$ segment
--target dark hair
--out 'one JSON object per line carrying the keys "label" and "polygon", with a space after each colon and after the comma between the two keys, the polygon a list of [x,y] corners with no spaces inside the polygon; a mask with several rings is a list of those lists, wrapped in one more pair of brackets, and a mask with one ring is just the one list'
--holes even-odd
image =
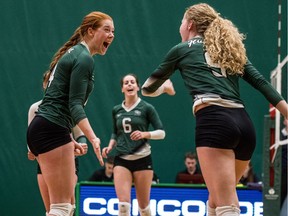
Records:
{"label": "dark hair", "polygon": [[125,77],[129,76],[133,76],[135,79],[138,86],[140,86],[140,84],[138,78],[135,74],[131,73],[125,75],[121,78],[120,83],[121,88],[123,85],[123,81]]}
{"label": "dark hair", "polygon": [[196,153],[190,152],[186,152],[188,153],[185,153],[184,161],[186,158],[193,159],[197,160],[197,156]]}
{"label": "dark hair", "polygon": [[106,162],[110,164],[114,164],[114,156],[108,156]]}

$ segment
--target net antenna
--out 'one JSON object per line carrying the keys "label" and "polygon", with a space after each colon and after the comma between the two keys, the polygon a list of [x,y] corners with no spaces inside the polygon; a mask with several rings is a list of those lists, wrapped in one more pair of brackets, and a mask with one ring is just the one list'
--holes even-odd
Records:
{"label": "net antenna", "polygon": [[[282,22],[281,24],[282,18],[282,1],[278,0],[278,48],[277,63],[278,61],[277,67],[273,70],[271,71],[270,76],[271,83],[274,88],[281,94],[281,90],[282,84],[281,86],[282,78],[282,68],[287,64],[288,60],[288,55],[284,58],[282,62],[281,61],[281,30]],[[270,150],[274,149],[274,153],[271,162],[273,163],[275,159],[277,152],[278,149],[280,145],[284,145],[288,144],[288,139],[280,141],[280,116],[281,118],[279,111],[274,108],[276,107],[272,107],[275,109],[275,142],[270,146]],[[274,110],[269,110],[271,114]],[[288,73],[288,69],[287,68],[286,73]]]}
{"label": "net antenna", "polygon": [[[288,139],[282,140],[280,140],[280,136],[281,130],[280,125],[280,119],[281,117],[280,112],[273,107],[272,109],[275,109],[275,140],[274,144],[270,146],[270,150],[273,150],[274,148],[274,153],[272,159],[272,163],[273,163],[277,153],[279,146],[288,144]],[[288,54],[281,63],[280,61],[277,66],[274,70],[271,71],[270,78],[272,86],[276,88],[276,89],[281,95],[281,87],[282,87],[281,83],[282,79],[282,72],[283,72],[282,68],[287,64],[288,60]],[[287,74],[287,69],[286,72]]]}

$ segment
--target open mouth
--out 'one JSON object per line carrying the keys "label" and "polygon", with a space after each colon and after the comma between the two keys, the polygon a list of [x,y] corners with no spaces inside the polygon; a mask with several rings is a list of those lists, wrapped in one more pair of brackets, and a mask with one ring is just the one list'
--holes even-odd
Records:
{"label": "open mouth", "polygon": [[104,42],[103,44],[105,48],[108,48],[109,44],[110,43]]}

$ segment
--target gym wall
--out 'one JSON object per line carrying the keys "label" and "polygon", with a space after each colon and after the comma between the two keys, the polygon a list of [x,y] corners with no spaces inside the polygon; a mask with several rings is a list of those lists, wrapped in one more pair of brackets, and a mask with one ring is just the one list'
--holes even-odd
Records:
{"label": "gym wall", "polygon": [[[86,108],[87,114],[94,130],[101,139],[103,148],[108,145],[112,127],[111,111],[113,106],[122,102],[123,98],[120,87],[120,78],[127,73],[133,73],[138,74],[141,84],[158,65],[168,50],[181,41],[179,28],[185,8],[199,1],[175,0],[168,1],[154,0],[109,0],[103,1],[89,0],[72,0],[68,1],[48,0],[44,1],[34,0],[12,0],[0,2],[1,32],[0,36],[1,46],[0,52],[1,70],[1,102],[0,111],[2,119],[1,132],[0,170],[1,174],[0,183],[0,211],[2,216],[27,215],[44,215],[44,209],[37,185],[36,172],[36,162],[32,162],[27,159],[26,132],[27,126],[27,115],[30,105],[42,98],[42,74],[47,69],[54,54],[70,37],[81,22],[83,17],[92,11],[100,11],[110,14],[114,20],[115,30],[115,39],[105,56],[95,56],[95,88]],[[186,151],[195,151],[194,136],[195,120],[191,111],[192,101],[185,88],[178,71],[172,77],[177,94],[173,97],[165,95],[158,98],[141,97],[155,106],[164,124],[166,132],[166,139],[159,141],[151,141],[154,168],[162,183],[173,183],[176,173],[184,168],[183,157]],[[270,71],[276,67],[277,61],[277,34],[278,10],[277,1],[263,0],[251,0],[209,1],[204,2],[211,4],[223,16],[233,21],[243,33],[247,34],[246,45],[249,58],[264,76],[269,79]],[[263,118],[268,112],[268,103],[262,95],[242,81],[241,86],[241,93],[255,126],[257,134],[257,147],[252,159],[257,174],[261,178],[262,168],[262,148]],[[90,144],[88,154],[80,158],[80,168],[79,181],[86,180],[94,170],[100,168],[99,164]],[[282,53],[287,52],[287,5],[283,5],[283,30]]]}

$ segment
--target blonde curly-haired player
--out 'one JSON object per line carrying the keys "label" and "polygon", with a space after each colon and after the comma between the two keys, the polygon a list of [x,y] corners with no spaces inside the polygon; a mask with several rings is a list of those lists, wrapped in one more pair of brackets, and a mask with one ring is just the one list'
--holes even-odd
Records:
{"label": "blonde curly-haired player", "polygon": [[200,165],[209,193],[208,214],[220,216],[236,216],[240,215],[239,203],[236,191],[236,185],[243,174],[250,160],[256,145],[255,130],[249,116],[245,110],[244,105],[240,97],[238,80],[241,78],[262,93],[270,103],[274,105],[286,119],[288,115],[288,108],[287,103],[283,98],[257,70],[247,58],[245,48],[243,43],[244,35],[240,33],[230,20],[223,18],[209,4],[201,3],[188,7],[184,14],[180,28],[182,42],[171,49],[164,60],[148,79],[142,87],[142,94],[149,96],[157,96],[166,91],[167,85],[166,81],[175,71],[179,70],[186,86],[194,101],[193,109],[196,119],[196,148]]}

